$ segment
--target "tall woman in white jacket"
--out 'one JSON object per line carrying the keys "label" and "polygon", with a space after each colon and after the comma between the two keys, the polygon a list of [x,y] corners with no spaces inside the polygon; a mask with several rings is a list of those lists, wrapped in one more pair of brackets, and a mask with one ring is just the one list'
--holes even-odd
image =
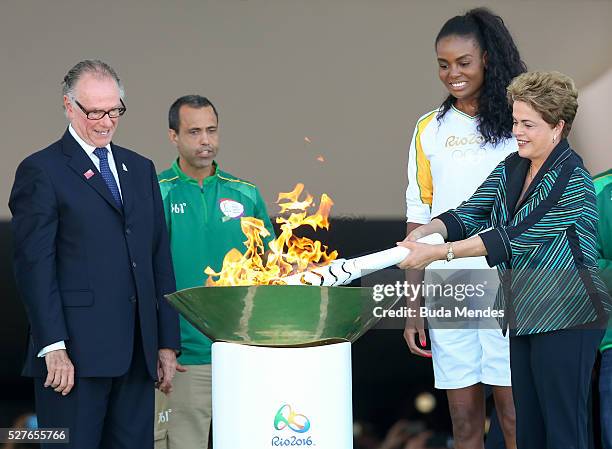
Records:
{"label": "tall woman in white jacket", "polygon": [[[432,218],[469,198],[500,161],[518,148],[512,133],[512,114],[506,99],[506,89],[512,78],[526,70],[515,44],[502,19],[487,9],[479,8],[449,19],[434,40],[440,79],[449,94],[440,107],[422,116],[417,123],[410,148],[408,165],[407,210],[407,234]],[[412,354],[433,358],[435,386],[447,391],[456,449],[483,449],[485,411],[484,384],[491,385],[507,449],[515,448],[515,418],[511,387],[508,340],[498,328],[469,328],[439,329],[430,323],[431,352],[424,349],[427,342],[422,318],[407,320],[404,335]],[[489,269],[483,257],[429,268],[474,269]],[[423,272],[410,272],[409,281],[421,283]]]}

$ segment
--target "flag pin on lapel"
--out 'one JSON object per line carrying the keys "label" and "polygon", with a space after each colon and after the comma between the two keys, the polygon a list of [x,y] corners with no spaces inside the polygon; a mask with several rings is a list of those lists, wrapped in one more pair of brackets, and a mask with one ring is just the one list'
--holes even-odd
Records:
{"label": "flag pin on lapel", "polygon": [[122,167],[123,171],[128,172],[128,170],[125,164],[123,163],[122,162]]}
{"label": "flag pin on lapel", "polygon": [[94,176],[94,172],[90,169],[83,174],[86,179],[88,180],[92,177]]}

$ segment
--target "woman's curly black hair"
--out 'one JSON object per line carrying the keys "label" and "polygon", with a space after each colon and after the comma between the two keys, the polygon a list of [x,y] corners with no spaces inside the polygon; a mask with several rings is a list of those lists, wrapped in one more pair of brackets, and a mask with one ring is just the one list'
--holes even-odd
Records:
{"label": "woman's curly black hair", "polygon": [[[438,34],[435,41],[436,46],[442,38],[455,35],[473,37],[487,56],[483,84],[478,100],[479,130],[486,142],[496,143],[501,139],[510,137],[512,128],[512,110],[506,99],[506,89],[512,79],[527,70],[525,64],[521,59],[517,48],[501,17],[496,15],[486,8],[476,8],[469,11],[464,16],[455,16],[447,21]],[[457,100],[450,94],[443,103],[437,117],[439,121]]]}

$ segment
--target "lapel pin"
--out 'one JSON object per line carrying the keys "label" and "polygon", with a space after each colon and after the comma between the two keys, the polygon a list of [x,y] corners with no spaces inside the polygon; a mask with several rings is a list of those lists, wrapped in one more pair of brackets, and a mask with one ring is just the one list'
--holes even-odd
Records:
{"label": "lapel pin", "polygon": [[128,172],[128,170],[125,164],[123,162],[122,165],[122,169],[126,172]]}
{"label": "lapel pin", "polygon": [[93,170],[89,169],[83,174],[86,179],[88,180],[92,177],[93,177],[95,173],[94,174]]}

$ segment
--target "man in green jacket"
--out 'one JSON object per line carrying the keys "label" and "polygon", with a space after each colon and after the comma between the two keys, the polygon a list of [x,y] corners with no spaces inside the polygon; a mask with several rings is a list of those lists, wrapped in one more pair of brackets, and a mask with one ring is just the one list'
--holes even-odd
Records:
{"label": "man in green jacket", "polygon": [[[612,293],[612,169],[611,169],[594,177],[593,181],[595,186],[599,216],[598,228],[599,234],[599,257],[598,262],[601,272],[601,276],[607,287],[609,292]],[[609,322],[607,331],[600,346],[600,350],[602,355],[600,373],[599,389],[600,393],[600,407],[602,438],[602,445],[604,449],[612,449],[612,317]]]}
{"label": "man in green jacket", "polygon": [[[165,211],[176,278],[177,290],[204,285],[207,276],[204,272],[206,266],[220,272],[225,254],[234,247],[244,253],[246,236],[241,231],[240,217],[253,217],[262,219],[271,236],[265,239],[265,245],[273,238],[274,232],[263,200],[256,186],[220,170],[216,160],[219,149],[218,115],[215,107],[207,98],[197,95],[189,95],[177,99],[169,109],[169,139],[178,149],[178,157],[170,167],[158,175]],[[199,449],[207,447],[212,413],[211,388],[211,341],[197,330],[181,316],[180,321],[182,353],[178,360],[181,365],[173,383],[173,392],[166,398],[160,395],[156,396],[156,441],[167,439],[167,449]]]}

